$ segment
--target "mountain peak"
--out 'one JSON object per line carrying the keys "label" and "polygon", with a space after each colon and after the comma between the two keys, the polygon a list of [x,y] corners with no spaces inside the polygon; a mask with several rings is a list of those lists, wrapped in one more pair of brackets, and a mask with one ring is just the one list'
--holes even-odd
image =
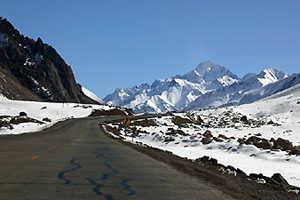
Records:
{"label": "mountain peak", "polygon": [[196,67],[196,68],[195,70],[200,73],[203,72],[209,72],[213,69],[211,68],[219,67],[219,66],[215,64],[210,61],[205,61],[201,63]]}
{"label": "mountain peak", "polygon": [[271,83],[273,83],[281,79],[288,77],[288,74],[278,70],[272,68],[268,68],[263,70],[262,71],[262,72],[258,74],[258,79],[262,84],[263,86],[267,85]]}
{"label": "mountain peak", "polygon": [[223,77],[226,76],[230,77],[234,79],[238,79],[238,77],[226,68],[220,65],[212,63],[211,61],[206,61],[199,64],[194,71],[194,75],[196,71],[198,74],[196,75],[201,76],[201,78],[207,82],[212,82],[218,80],[218,79]]}

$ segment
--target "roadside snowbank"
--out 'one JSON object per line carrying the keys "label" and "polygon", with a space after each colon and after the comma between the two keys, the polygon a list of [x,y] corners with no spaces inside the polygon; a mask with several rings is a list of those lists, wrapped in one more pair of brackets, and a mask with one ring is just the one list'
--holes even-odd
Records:
{"label": "roadside snowbank", "polygon": [[[5,127],[0,128],[0,135],[9,134],[19,134],[29,132],[36,132],[51,126],[60,121],[70,118],[77,118],[86,117],[90,115],[93,109],[109,110],[111,107],[104,105],[92,105],[69,103],[54,103],[44,102],[22,101],[18,101],[10,100],[0,95],[0,116],[19,116],[19,112],[25,112],[27,115],[29,117],[43,122],[43,124],[35,123],[21,123],[16,125],[12,125],[14,129],[10,129]],[[45,120],[45,118],[51,119],[51,121]]]}
{"label": "roadside snowbank", "polygon": [[[221,164],[233,166],[242,170],[248,174],[253,173],[261,173],[269,177],[276,173],[280,173],[292,185],[300,187],[300,155],[292,155],[289,150],[285,151],[274,148],[274,142],[279,138],[289,140],[295,147],[300,148],[300,84],[289,89],[263,100],[250,104],[226,108],[200,111],[196,111],[185,113],[175,113],[174,116],[165,116],[158,118],[148,119],[147,123],[141,120],[132,125],[131,130],[126,133],[122,128],[120,135],[125,141],[145,144],[149,146],[169,151],[179,156],[194,159],[205,156],[209,156],[218,160]],[[251,137],[255,137],[265,139],[270,147],[269,149],[259,148],[252,144],[246,144],[240,141],[245,141]],[[192,119],[196,120],[199,116],[203,122],[196,123]],[[111,127],[117,130],[118,125],[112,123]],[[240,119],[245,115],[247,119],[246,123]],[[184,118],[193,121],[193,123],[185,122]],[[157,125],[148,125],[151,120]],[[175,122],[176,116],[181,118]]]}

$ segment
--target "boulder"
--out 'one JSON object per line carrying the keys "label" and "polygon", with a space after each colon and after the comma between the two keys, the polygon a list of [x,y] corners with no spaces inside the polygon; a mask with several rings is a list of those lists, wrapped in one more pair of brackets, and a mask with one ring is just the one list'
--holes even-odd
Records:
{"label": "boulder", "polygon": [[203,134],[204,137],[213,137],[212,133],[210,132],[212,131],[206,130]]}
{"label": "boulder", "polygon": [[175,130],[172,128],[168,128],[167,133],[166,131],[166,135],[174,135],[178,134],[183,136],[187,136],[189,135],[184,132],[185,131],[179,130]]}
{"label": "boulder", "polygon": [[254,145],[257,144],[260,139],[261,138],[259,138],[255,136],[252,136],[248,138],[245,142],[245,144],[249,145],[250,144]]}
{"label": "boulder", "polygon": [[270,178],[277,183],[283,185],[289,185],[287,181],[284,179],[280,173],[276,173]]}
{"label": "boulder", "polygon": [[246,117],[245,115],[241,117],[240,120],[241,121],[245,123],[249,122],[248,121],[247,115]]}
{"label": "boulder", "polygon": [[42,121],[47,122],[51,122],[51,119],[47,118],[43,118]]}
{"label": "boulder", "polygon": [[188,123],[192,123],[192,121],[186,118],[178,117],[180,116],[175,116],[172,120],[173,123],[179,127],[188,127]]}
{"label": "boulder", "polygon": [[289,154],[292,155],[300,155],[300,146],[294,146],[291,150]]}
{"label": "boulder", "polygon": [[25,112],[20,112],[19,115],[21,117],[27,117],[27,113]]}
{"label": "boulder", "polygon": [[248,145],[251,144],[259,148],[267,149],[271,149],[272,148],[272,144],[267,140],[263,138],[259,138],[255,136],[252,136],[246,140],[245,143],[246,144]]}
{"label": "boulder", "polygon": [[259,148],[266,149],[271,149],[272,148],[272,144],[267,140],[265,139],[261,139],[255,146]]}
{"label": "boulder", "polygon": [[212,137],[205,137],[203,138],[202,138],[201,142],[204,144],[208,144],[212,142]]}
{"label": "boulder", "polygon": [[275,149],[279,149],[284,151],[288,150],[292,150],[293,148],[293,147],[292,143],[288,140],[282,139],[283,138],[278,138],[274,143],[273,148]]}

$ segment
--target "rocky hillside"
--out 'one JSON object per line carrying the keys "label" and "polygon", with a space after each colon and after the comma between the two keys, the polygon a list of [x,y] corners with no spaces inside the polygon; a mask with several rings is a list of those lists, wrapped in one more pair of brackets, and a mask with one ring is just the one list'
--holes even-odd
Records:
{"label": "rocky hillside", "polygon": [[12,24],[5,19],[0,17],[0,93],[10,99],[43,101],[60,102],[89,103],[98,103],[84,94],[80,85],[76,83],[74,75],[70,66],[66,64],[64,60],[60,56],[53,47],[44,43],[39,37],[36,41],[20,34],[19,31],[14,28]]}

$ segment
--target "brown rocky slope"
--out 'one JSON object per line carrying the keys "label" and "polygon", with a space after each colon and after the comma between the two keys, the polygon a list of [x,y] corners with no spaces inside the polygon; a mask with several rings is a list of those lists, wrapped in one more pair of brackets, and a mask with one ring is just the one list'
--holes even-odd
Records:
{"label": "brown rocky slope", "polygon": [[40,37],[36,41],[20,34],[18,30],[15,29],[13,25],[4,18],[0,17],[0,84],[1,82],[0,93],[1,94],[11,99],[22,100],[48,101],[53,102],[95,103],[98,103],[83,94],[80,84],[76,83],[74,75],[70,66],[66,64],[54,48],[47,44],[44,44]]}

